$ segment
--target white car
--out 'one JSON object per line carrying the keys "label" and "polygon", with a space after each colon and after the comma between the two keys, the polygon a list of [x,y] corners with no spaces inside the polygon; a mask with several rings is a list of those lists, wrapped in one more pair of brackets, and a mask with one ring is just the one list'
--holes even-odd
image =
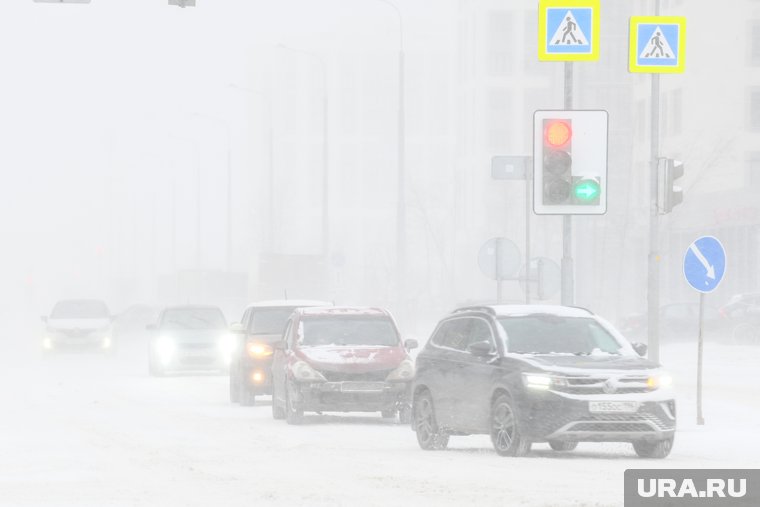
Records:
{"label": "white car", "polygon": [[91,299],[76,299],[74,300],[62,300],[56,303],[49,316],[43,316],[42,320],[46,323],[46,328],[42,343],[43,350],[47,352],[64,349],[94,349],[106,351],[111,350],[114,345],[111,332],[112,319],[107,306],[103,301]]}

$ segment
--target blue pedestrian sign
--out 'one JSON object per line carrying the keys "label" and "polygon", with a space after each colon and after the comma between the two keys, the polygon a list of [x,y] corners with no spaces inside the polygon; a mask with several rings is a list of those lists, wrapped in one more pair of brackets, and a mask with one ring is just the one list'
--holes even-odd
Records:
{"label": "blue pedestrian sign", "polygon": [[687,282],[696,290],[703,293],[709,293],[716,289],[725,274],[726,262],[726,253],[719,240],[711,236],[703,236],[694,241],[687,249],[684,258],[683,271]]}
{"label": "blue pedestrian sign", "polygon": [[631,18],[630,26],[629,57],[629,68],[630,72],[655,73],[683,73],[685,64],[685,18],[669,16],[640,16]]}
{"label": "blue pedestrian sign", "polygon": [[539,61],[571,61],[598,60],[599,52],[599,0],[541,0],[539,8]]}

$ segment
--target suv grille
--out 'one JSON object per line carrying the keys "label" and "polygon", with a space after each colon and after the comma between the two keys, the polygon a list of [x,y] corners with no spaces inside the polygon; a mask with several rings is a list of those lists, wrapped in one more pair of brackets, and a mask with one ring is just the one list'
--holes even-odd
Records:
{"label": "suv grille", "polygon": [[634,432],[652,431],[653,427],[658,430],[663,431],[670,430],[675,427],[675,421],[667,420],[653,413],[646,412],[635,414],[600,414],[587,416],[582,420],[572,425],[568,430],[569,432],[580,431]]}
{"label": "suv grille", "polygon": [[566,381],[566,385],[553,387],[554,390],[571,394],[613,394],[646,393],[652,390],[647,384],[648,378],[643,376],[625,376],[621,377],[605,376],[573,377],[561,377]]}

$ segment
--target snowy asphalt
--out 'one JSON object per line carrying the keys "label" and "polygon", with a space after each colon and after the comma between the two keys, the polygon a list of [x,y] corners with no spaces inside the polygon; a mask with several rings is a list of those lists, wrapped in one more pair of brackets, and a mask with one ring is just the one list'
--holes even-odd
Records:
{"label": "snowy asphalt", "polygon": [[310,415],[303,426],[294,427],[272,419],[269,398],[252,408],[228,403],[226,376],[148,377],[145,342],[123,343],[117,353],[107,357],[95,353],[63,354],[43,358],[25,339],[20,347],[9,341],[0,358],[3,400],[0,421],[0,506],[204,506],[297,505],[316,506],[415,505],[541,506],[622,505],[623,470],[630,468],[760,468],[760,401],[757,377],[760,348],[706,345],[705,427],[694,424],[695,346],[680,343],[663,350],[663,361],[674,374],[679,405],[679,429],[672,455],[663,461],[638,459],[628,444],[582,444],[572,453],[556,453],[543,444],[536,445],[528,458],[500,458],[493,452],[487,436],[452,437],[449,451],[433,452],[420,451],[410,429],[374,415]]}

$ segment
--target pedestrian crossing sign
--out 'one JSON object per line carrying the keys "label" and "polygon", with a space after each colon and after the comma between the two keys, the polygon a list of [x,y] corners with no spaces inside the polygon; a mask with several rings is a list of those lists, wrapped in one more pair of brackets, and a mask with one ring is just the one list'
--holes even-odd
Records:
{"label": "pedestrian crossing sign", "polygon": [[599,12],[600,0],[540,0],[539,7],[539,41],[538,45],[539,61],[586,61],[599,60]]}
{"label": "pedestrian crossing sign", "polygon": [[683,73],[685,64],[685,42],[686,18],[671,16],[640,16],[630,18],[629,47],[629,71],[635,73]]}

